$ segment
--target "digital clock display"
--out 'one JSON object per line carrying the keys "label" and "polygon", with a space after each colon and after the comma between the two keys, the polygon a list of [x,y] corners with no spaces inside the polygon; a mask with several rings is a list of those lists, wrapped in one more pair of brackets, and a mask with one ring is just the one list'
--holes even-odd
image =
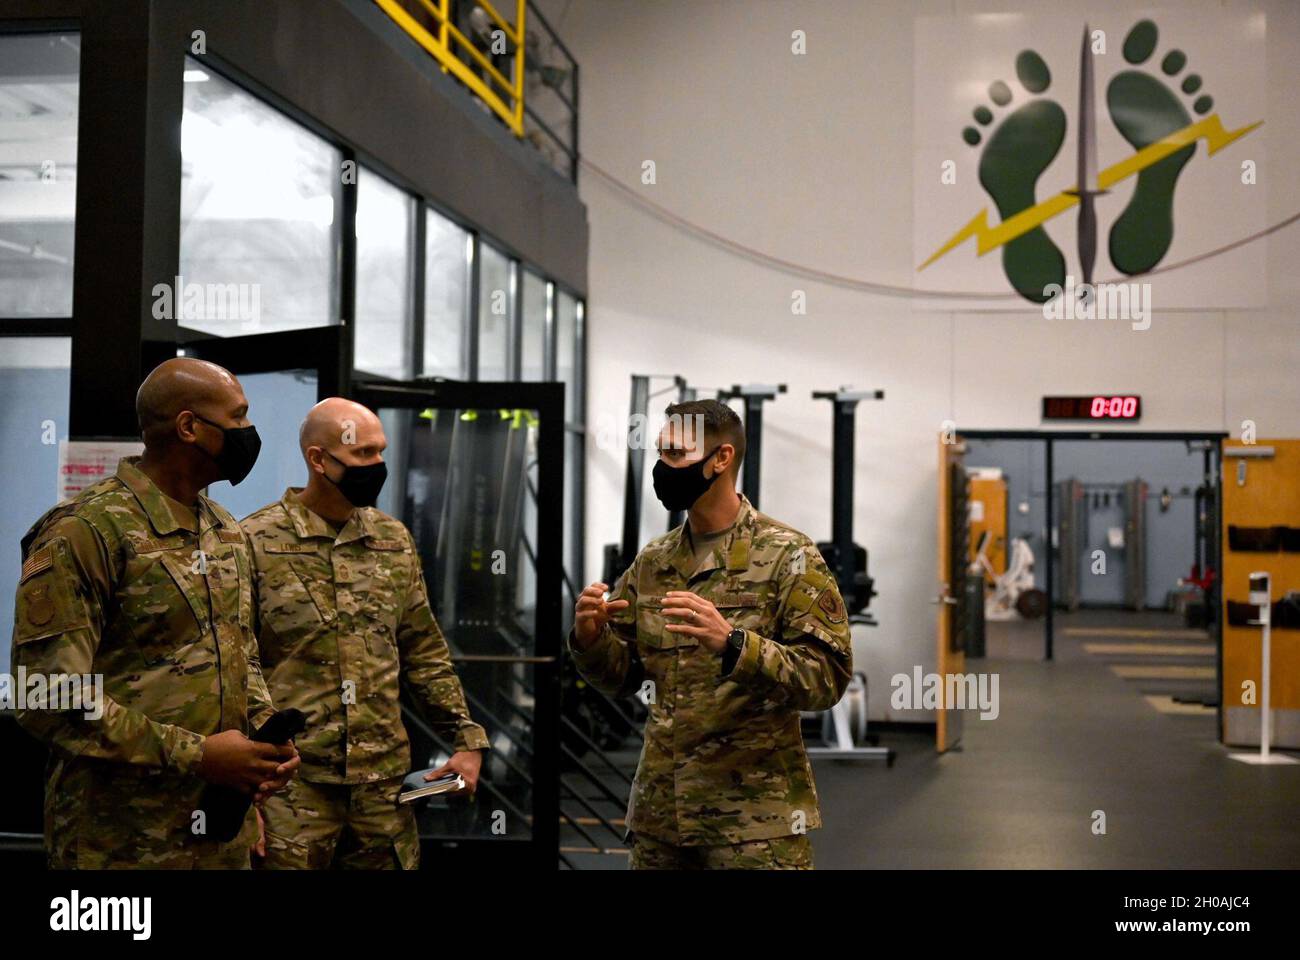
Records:
{"label": "digital clock display", "polygon": [[1132,421],[1139,419],[1141,414],[1141,396],[1130,395],[1100,394],[1096,395],[1043,397],[1042,420]]}

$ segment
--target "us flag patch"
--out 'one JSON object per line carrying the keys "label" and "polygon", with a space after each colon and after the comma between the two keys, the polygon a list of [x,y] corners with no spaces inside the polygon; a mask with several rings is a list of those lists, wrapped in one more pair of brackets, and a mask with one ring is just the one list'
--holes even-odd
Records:
{"label": "us flag patch", "polygon": [[47,545],[29,556],[21,568],[20,584],[51,567],[53,561],[51,545]]}

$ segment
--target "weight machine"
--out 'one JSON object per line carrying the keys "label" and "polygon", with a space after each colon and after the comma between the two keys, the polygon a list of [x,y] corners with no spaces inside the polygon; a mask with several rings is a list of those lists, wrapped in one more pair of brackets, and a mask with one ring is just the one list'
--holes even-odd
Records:
{"label": "weight machine", "polygon": [[[877,626],[877,620],[866,610],[876,592],[867,568],[867,551],[853,540],[855,431],[857,404],[863,400],[883,400],[884,390],[856,391],[842,388],[837,391],[814,391],[812,398],[829,400],[833,405],[832,450],[832,540],[818,543],[817,547],[836,579],[847,611],[850,625]],[[841,700],[828,711],[803,713],[804,720],[820,721],[820,733],[824,746],[808,746],[809,755],[834,759],[884,761],[891,766],[895,756],[894,750],[876,745],[876,739],[867,733],[867,678],[864,672],[856,671]]]}

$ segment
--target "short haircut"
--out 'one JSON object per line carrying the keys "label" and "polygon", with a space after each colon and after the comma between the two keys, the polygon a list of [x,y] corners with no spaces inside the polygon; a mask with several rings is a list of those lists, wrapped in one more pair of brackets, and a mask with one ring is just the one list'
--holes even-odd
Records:
{"label": "short haircut", "polygon": [[746,450],[746,436],[742,421],[738,414],[727,405],[715,399],[703,399],[670,404],[665,410],[665,415],[679,419],[684,427],[687,420],[698,416],[703,418],[705,449],[706,453],[720,443],[730,443],[735,450],[735,465],[737,469],[743,461]]}

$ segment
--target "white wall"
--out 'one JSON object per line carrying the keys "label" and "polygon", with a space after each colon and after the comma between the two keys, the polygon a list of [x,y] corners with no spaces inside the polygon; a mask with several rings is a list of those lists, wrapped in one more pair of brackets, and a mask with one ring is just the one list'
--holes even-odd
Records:
{"label": "white wall", "polygon": [[[1265,311],[1156,311],[1152,330],[1138,336],[1124,323],[1050,322],[1029,306],[1000,313],[959,313],[797,278],[733,255],[654,218],[588,172],[580,184],[591,222],[589,419],[625,416],[630,373],[680,373],[698,385],[785,381],[790,392],[766,408],[763,509],[820,540],[829,534],[830,409],[808,393],[845,384],[886,390],[886,401],[859,405],[855,535],[869,551],[880,595],[872,604],[882,626],[858,634],[854,658],[872,677],[871,719],[920,719],[888,710],[888,676],[935,663],[936,432],[947,417],[966,428],[1037,428],[1041,395],[1119,388],[1143,395],[1142,430],[1239,429],[1242,418],[1256,420],[1260,437],[1300,435],[1300,348],[1297,344],[1300,224],[1267,238],[1268,304]],[[550,0],[543,7],[580,62],[582,155],[672,212],[766,253],[838,274],[908,287],[913,281],[913,17],[998,11],[1053,12],[1067,4],[813,0]],[[1259,173],[1267,182],[1270,224],[1300,209],[1300,125],[1293,98],[1300,82],[1300,3],[1240,4],[1267,14],[1266,158]],[[598,448],[593,437],[589,447],[587,569],[599,571],[601,546],[619,537],[624,451]],[[1087,15],[1133,16],[1131,4],[1089,2]],[[791,291],[807,290],[808,316],[791,316]],[[808,55],[790,56],[793,29],[807,31]],[[644,160],[656,161],[657,185],[639,183]],[[1173,3],[1181,16],[1196,8]]]}

